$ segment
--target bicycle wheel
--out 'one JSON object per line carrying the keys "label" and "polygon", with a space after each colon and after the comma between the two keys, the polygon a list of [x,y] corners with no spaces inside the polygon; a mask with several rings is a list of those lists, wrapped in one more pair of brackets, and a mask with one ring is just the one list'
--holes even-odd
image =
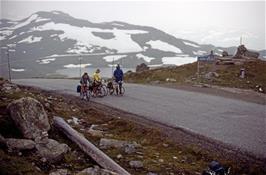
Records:
{"label": "bicycle wheel", "polygon": [[105,91],[104,96],[106,96],[108,95],[108,89],[106,85],[104,84],[103,83],[102,88],[104,88],[104,93]]}
{"label": "bicycle wheel", "polygon": [[106,93],[106,92],[105,88],[101,86],[102,87],[99,87],[97,91],[97,95],[100,97],[104,97]]}
{"label": "bicycle wheel", "polygon": [[90,91],[87,91],[85,94],[85,99],[86,101],[90,101],[91,94]]}
{"label": "bicycle wheel", "polygon": [[125,92],[125,88],[122,86],[120,94],[121,95],[123,96]]}

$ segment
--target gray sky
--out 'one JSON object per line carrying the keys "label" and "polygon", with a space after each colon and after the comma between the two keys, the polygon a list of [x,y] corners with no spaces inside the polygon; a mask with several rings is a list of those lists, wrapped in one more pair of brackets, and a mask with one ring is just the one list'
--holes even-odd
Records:
{"label": "gray sky", "polygon": [[58,10],[68,13],[74,17],[79,18],[86,19],[93,22],[103,22],[116,20],[141,25],[146,25],[156,27],[177,37],[191,40],[199,43],[212,44],[219,46],[234,46],[239,44],[240,36],[242,36],[244,44],[253,49],[265,49],[265,1],[192,1],[194,0],[186,1],[104,1],[38,1],[1,1],[1,18],[6,18],[15,20],[19,20],[25,18],[38,11],[45,11]]}

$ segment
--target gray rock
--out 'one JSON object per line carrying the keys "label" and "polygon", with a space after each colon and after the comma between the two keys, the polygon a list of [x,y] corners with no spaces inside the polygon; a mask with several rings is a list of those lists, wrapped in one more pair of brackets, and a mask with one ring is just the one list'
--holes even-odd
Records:
{"label": "gray rock", "polygon": [[14,84],[8,83],[4,83],[2,86],[1,91],[7,93],[20,92],[20,90],[18,86]]}
{"label": "gray rock", "polygon": [[141,72],[147,70],[149,70],[149,67],[144,63],[139,64],[141,65],[137,65],[136,70],[136,72]]}
{"label": "gray rock", "polygon": [[136,149],[134,145],[132,144],[127,144],[124,148],[124,152],[128,154],[131,154],[136,152]]}
{"label": "gray rock", "polygon": [[99,130],[97,126],[98,125],[92,125],[87,132],[92,136],[95,137],[103,137],[104,135],[104,134],[103,130]]}
{"label": "gray rock", "polygon": [[131,168],[143,168],[143,162],[141,161],[130,161],[129,164]]}
{"label": "gray rock", "polygon": [[169,82],[176,82],[177,80],[173,78],[166,78],[166,80],[164,81]]}
{"label": "gray rock", "polygon": [[219,76],[219,74],[215,72],[208,72],[207,75],[206,73],[204,77],[207,79],[218,78]]}
{"label": "gray rock", "polygon": [[20,139],[6,138],[8,139],[4,139],[6,140],[6,144],[9,150],[29,150],[34,149],[36,144],[35,143],[34,141],[26,139]]}
{"label": "gray rock", "polygon": [[148,175],[159,175],[156,173],[150,172],[148,173],[146,174]]}
{"label": "gray rock", "polygon": [[50,126],[47,115],[41,103],[35,99],[34,99],[30,97],[25,97],[14,101],[8,105],[8,109],[11,117],[15,123],[22,133],[24,137],[30,139],[34,139],[39,136],[42,136],[44,132],[47,133],[47,132],[50,128]]}
{"label": "gray rock", "polygon": [[87,168],[83,170],[76,174],[77,175],[118,175],[118,174],[108,170],[99,168],[100,167],[97,166],[93,167]]}
{"label": "gray rock", "polygon": [[36,145],[37,152],[42,158],[46,158],[49,162],[55,162],[61,159],[65,153],[66,153],[71,149],[65,144],[61,144],[58,142],[52,139],[48,139],[48,142],[46,143],[40,143]]}
{"label": "gray rock", "polygon": [[142,147],[140,146],[142,145],[135,143],[137,142],[130,143],[126,141],[122,141],[113,139],[109,139],[103,138],[100,140],[100,144],[99,144],[101,149],[104,149],[115,148],[121,149],[125,152],[129,154],[136,152],[136,148]]}
{"label": "gray rock", "polygon": [[100,140],[100,144],[99,144],[101,149],[116,148],[121,148],[125,147],[128,143],[129,142],[112,139],[109,139],[103,138]]}
{"label": "gray rock", "polygon": [[68,175],[69,173],[67,169],[59,169],[50,173],[48,174],[51,175]]}

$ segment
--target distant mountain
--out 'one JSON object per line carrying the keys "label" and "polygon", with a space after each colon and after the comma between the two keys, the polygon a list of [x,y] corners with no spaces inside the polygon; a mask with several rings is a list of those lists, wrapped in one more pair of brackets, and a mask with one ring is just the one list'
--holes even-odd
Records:
{"label": "distant mountain", "polygon": [[93,23],[86,20],[77,19],[65,13],[58,11],[52,11],[50,12],[38,12],[25,19],[18,21],[13,21],[6,19],[0,19],[0,26],[1,56],[1,75],[7,75],[7,64],[6,47],[10,47],[10,54],[11,66],[17,77],[21,77],[42,76],[55,73],[60,69],[65,69],[78,66],[80,62],[78,58],[82,57],[82,66],[99,67],[107,67],[113,64],[121,63],[124,67],[132,68],[139,64],[144,62],[151,66],[158,66],[168,64],[174,64],[178,65],[195,61],[197,56],[206,54],[213,50],[218,54],[225,50],[233,54],[237,47],[224,48],[211,45],[201,45],[195,42],[178,38],[152,27],[134,25],[118,21],[99,23]]}

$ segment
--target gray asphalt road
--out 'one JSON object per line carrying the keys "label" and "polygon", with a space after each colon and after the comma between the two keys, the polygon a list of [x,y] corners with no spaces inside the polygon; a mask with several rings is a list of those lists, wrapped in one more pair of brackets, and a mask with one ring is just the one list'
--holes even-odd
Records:
{"label": "gray asphalt road", "polygon": [[[186,91],[166,88],[131,84],[125,84],[126,92],[123,97],[112,96],[108,96],[104,98],[98,98],[93,100],[101,103],[133,113],[140,115],[146,118],[166,124],[175,127],[181,127],[191,131],[232,145],[260,156],[266,157],[266,106],[258,104],[235,100],[221,97]],[[25,85],[41,87],[41,88],[49,90],[59,90],[66,93],[77,95],[75,91],[78,80],[29,79],[22,79],[20,80],[15,80],[16,83]]]}

